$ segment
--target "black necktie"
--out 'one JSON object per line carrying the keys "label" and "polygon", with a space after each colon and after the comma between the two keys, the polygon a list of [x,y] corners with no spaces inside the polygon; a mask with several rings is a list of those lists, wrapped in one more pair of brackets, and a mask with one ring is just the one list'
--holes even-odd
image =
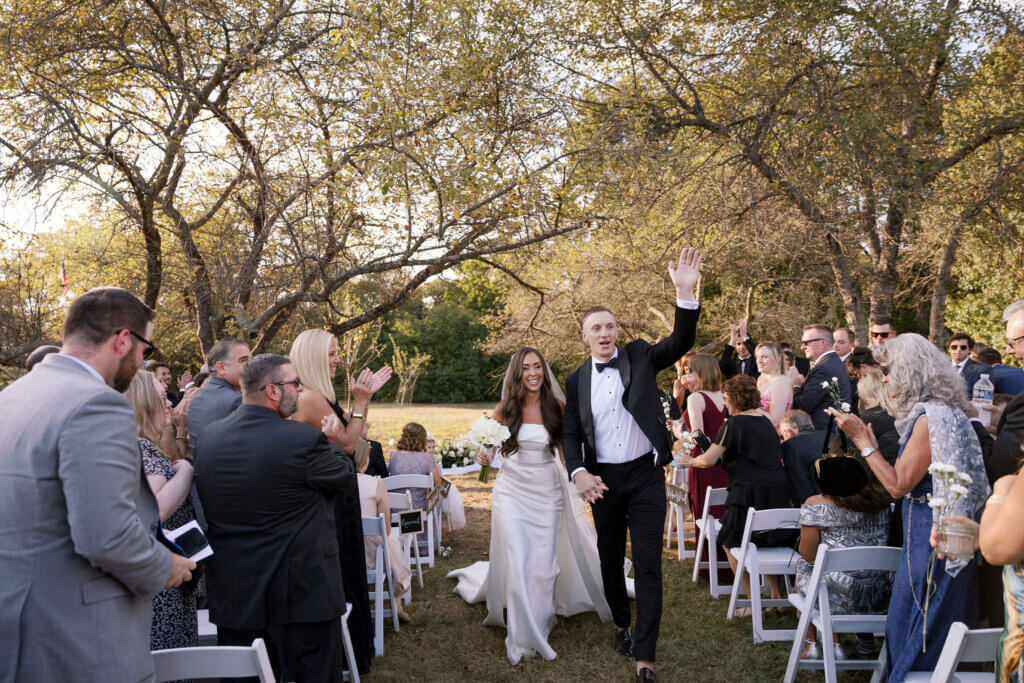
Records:
{"label": "black necktie", "polygon": [[600,374],[606,368],[610,367],[617,368],[618,364],[618,358],[617,356],[605,363],[601,363],[599,362],[595,364],[596,369]]}

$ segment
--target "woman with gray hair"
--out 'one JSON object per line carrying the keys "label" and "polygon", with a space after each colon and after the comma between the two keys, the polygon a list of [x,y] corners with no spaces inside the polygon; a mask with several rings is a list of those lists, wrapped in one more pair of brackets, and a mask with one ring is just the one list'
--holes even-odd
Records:
{"label": "woman with gray hair", "polygon": [[932,478],[929,469],[933,463],[950,466],[967,475],[967,492],[954,502],[956,513],[973,518],[989,494],[980,446],[964,412],[967,406],[963,381],[943,353],[926,339],[918,334],[901,334],[874,350],[895,411],[896,427],[900,436],[900,455],[893,466],[885,460],[873,430],[855,416],[829,409],[840,429],[849,435],[884,488],[895,498],[902,498],[903,545],[886,624],[886,639],[888,680],[903,680],[908,670],[933,670],[951,624],[959,620],[973,626],[977,611],[977,568],[974,560],[936,560],[929,579],[931,516],[928,493],[939,499],[948,496],[941,478]]}

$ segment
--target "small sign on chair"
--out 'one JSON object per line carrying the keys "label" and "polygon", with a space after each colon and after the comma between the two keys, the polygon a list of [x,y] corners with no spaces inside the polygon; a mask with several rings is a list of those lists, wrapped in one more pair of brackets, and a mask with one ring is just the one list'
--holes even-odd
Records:
{"label": "small sign on chair", "polygon": [[686,489],[672,484],[666,484],[666,499],[668,502],[683,506],[688,505]]}
{"label": "small sign on chair", "polygon": [[424,532],[423,515],[423,510],[411,510],[398,513],[399,527],[399,531],[400,535],[409,535]]}

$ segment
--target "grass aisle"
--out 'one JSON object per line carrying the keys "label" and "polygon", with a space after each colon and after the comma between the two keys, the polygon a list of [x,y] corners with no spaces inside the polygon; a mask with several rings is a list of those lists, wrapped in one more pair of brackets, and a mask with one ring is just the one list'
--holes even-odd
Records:
{"label": "grass aisle", "polygon": [[[550,663],[534,657],[514,668],[509,665],[504,648],[505,629],[482,626],[486,611],[484,604],[468,605],[452,592],[455,582],[444,577],[447,572],[487,558],[490,527],[490,494],[492,483],[481,484],[473,474],[453,478],[464,497],[468,527],[444,537],[444,545],[453,546],[452,555],[424,573],[424,588],[413,587],[413,601],[409,608],[414,622],[396,633],[386,625],[384,657],[375,660],[368,680],[399,681],[521,680],[536,681],[633,681],[635,676],[632,662],[615,654],[611,647],[614,625],[601,623],[594,613],[560,619],[549,640],[559,657]],[[674,548],[664,554],[664,610],[658,649],[658,674],[661,681],[779,681],[783,676],[789,652],[789,643],[753,644],[749,618],[730,622],[725,619],[728,597],[711,600],[705,582],[691,583],[692,561],[677,561]],[[801,680],[822,680],[821,675],[803,674]],[[788,626],[795,627],[795,618],[783,617]],[[768,623],[781,625],[777,617]]]}

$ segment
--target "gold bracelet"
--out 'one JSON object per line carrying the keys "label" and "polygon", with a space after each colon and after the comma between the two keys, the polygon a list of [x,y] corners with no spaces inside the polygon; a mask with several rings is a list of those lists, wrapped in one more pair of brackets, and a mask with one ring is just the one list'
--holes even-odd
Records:
{"label": "gold bracelet", "polygon": [[1005,494],[992,494],[986,502],[986,506],[991,505],[997,505],[1002,504],[1005,500]]}

